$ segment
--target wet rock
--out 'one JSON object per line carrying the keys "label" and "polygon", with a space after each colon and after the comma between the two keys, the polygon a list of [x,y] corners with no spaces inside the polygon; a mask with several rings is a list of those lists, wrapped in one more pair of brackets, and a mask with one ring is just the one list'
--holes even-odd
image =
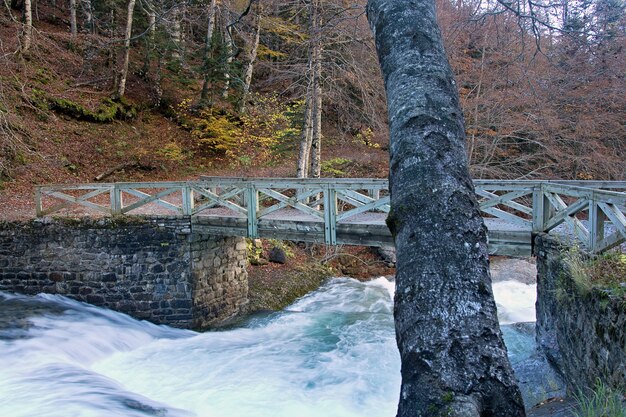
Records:
{"label": "wet rock", "polygon": [[520,258],[498,257],[490,257],[490,266],[492,282],[497,282],[513,280],[526,284],[532,284],[536,283],[537,271],[535,261],[531,258]]}
{"label": "wet rock", "polygon": [[250,259],[250,264],[256,266],[261,266],[266,265],[269,263],[267,259],[261,258],[260,257],[255,259]]}
{"label": "wet rock", "polygon": [[396,252],[394,248],[382,247],[378,247],[380,248],[376,248],[376,252],[380,257],[387,265],[391,267],[395,266],[396,260]]}
{"label": "wet rock", "polygon": [[275,247],[270,250],[268,257],[269,261],[272,262],[281,264],[285,264],[287,259],[287,258],[286,254],[284,250],[278,247]]}
{"label": "wet rock", "polygon": [[513,365],[518,382],[526,407],[532,407],[551,398],[564,397],[566,394],[566,385],[562,378],[549,363],[543,354],[537,353],[532,356],[524,360]]}

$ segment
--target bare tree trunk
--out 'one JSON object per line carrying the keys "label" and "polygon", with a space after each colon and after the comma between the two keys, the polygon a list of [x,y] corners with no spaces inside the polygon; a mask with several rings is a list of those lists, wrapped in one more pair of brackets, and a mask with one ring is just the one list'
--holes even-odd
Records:
{"label": "bare tree trunk", "polygon": [[313,77],[312,82],[312,130],[311,153],[311,163],[310,176],[318,179],[321,175],[321,151],[322,129],[321,123],[322,117],[322,99],[321,76],[322,69],[321,62],[321,35],[319,31],[321,27],[320,8],[319,0],[314,0],[311,2],[312,10],[312,29],[313,37],[312,60],[311,65]]}
{"label": "bare tree trunk", "polygon": [[76,0],[70,0],[70,27],[71,37],[74,38],[77,36],[77,17],[76,13],[77,5]]}
{"label": "bare tree trunk", "polygon": [[123,59],[120,72],[116,95],[117,98],[122,98],[125,93],[126,83],[128,74],[129,62],[129,56],[131,36],[132,32],[133,18],[134,8],[136,0],[129,0],[127,12],[127,18],[124,42]]}
{"label": "bare tree trunk", "polygon": [[390,134],[390,174],[391,210],[387,222],[393,235],[397,251],[397,269],[394,314],[397,342],[401,358],[402,385],[397,417],[453,416],[474,417],[484,416],[520,417],[525,415],[521,395],[514,378],[498,323],[491,285],[485,228],[476,200],[467,165],[463,119],[453,74],[448,63],[437,23],[434,0],[368,0],[368,19],[375,36],[376,46],[387,93]]}
{"label": "bare tree trunk", "polygon": [[153,54],[155,50],[156,22],[156,13],[154,5],[149,1],[145,1],[140,3],[140,6],[147,17],[148,23],[148,31],[146,39],[146,44],[144,62],[142,74],[148,80],[151,67]]}
{"label": "bare tree trunk", "polygon": [[82,7],[85,18],[85,26],[90,34],[95,34],[95,25],[93,15],[93,11],[92,4],[91,0],[81,0]]}
{"label": "bare tree trunk", "polygon": [[182,3],[178,3],[173,9],[173,14],[171,26],[171,35],[173,47],[172,48],[171,57],[175,60],[182,60],[182,42],[183,38],[182,31],[182,18],[183,16]]}
{"label": "bare tree trunk", "polygon": [[225,19],[225,24],[224,37],[226,58],[225,61],[224,84],[222,92],[222,96],[225,100],[228,98],[230,85],[231,75],[230,73],[233,56],[232,30],[228,23],[227,19]]}
{"label": "bare tree trunk", "polygon": [[247,96],[249,94],[253,73],[254,67],[257,55],[258,47],[260,42],[261,22],[261,17],[260,13],[258,13],[256,19],[255,36],[250,53],[249,60],[246,66],[244,77],[244,83],[242,96],[240,100],[239,109],[240,113],[246,112],[245,111]]}
{"label": "bare tree trunk", "polygon": [[30,49],[32,42],[32,30],[33,26],[32,19],[32,5],[31,0],[24,0],[23,7],[23,22],[24,20],[23,29],[21,43],[21,52],[26,53]]}
{"label": "bare tree trunk", "polygon": [[304,122],[303,129],[301,133],[299,153],[297,169],[296,173],[298,178],[307,178],[309,165],[312,136],[312,111],[311,86],[309,82],[305,99]]}
{"label": "bare tree trunk", "polygon": [[154,89],[156,96],[156,103],[155,103],[157,107],[161,105],[163,95],[162,80],[162,56],[163,55],[159,54],[157,60],[157,64],[155,72],[154,83]]}
{"label": "bare tree trunk", "polygon": [[211,0],[208,7],[207,28],[205,43],[204,64],[204,77],[200,100],[201,104],[205,104],[208,103],[209,93],[210,73],[209,69],[212,47],[212,39],[215,28],[215,20],[217,7],[216,6],[216,0]]}

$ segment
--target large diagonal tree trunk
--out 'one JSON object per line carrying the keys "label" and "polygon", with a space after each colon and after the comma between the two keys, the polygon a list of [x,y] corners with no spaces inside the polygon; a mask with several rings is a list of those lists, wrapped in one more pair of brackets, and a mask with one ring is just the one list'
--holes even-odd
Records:
{"label": "large diagonal tree trunk", "polygon": [[401,417],[472,416],[513,417],[524,416],[523,403],[510,366],[498,323],[489,272],[485,227],[481,218],[467,166],[463,120],[455,83],[445,54],[437,25],[433,0],[368,0],[368,18],[374,34],[387,94],[390,129],[390,174],[391,208],[388,224],[394,236],[397,252],[395,310],[396,335],[402,363],[402,386],[397,416]]}

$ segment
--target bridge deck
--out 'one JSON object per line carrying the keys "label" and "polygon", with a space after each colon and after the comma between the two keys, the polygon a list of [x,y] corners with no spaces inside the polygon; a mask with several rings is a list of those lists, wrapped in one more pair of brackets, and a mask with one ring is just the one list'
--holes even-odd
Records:
{"label": "bridge deck", "polygon": [[[258,237],[265,238],[321,243],[325,241],[324,221],[294,209],[282,209],[267,216],[258,222]],[[393,239],[390,232],[385,223],[386,213],[373,213],[369,212],[360,214],[337,224],[337,244],[372,246],[393,246]],[[501,219],[493,218],[485,218],[485,223],[489,232],[489,253],[510,256],[530,256],[532,233],[531,227],[524,227]],[[247,218],[227,209],[217,208],[208,210],[194,217],[192,224],[195,231],[222,235],[228,235],[247,236]]]}

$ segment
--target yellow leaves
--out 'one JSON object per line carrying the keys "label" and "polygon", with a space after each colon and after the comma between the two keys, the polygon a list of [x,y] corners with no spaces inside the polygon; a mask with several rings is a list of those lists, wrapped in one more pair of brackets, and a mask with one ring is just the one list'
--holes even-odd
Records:
{"label": "yellow leaves", "polygon": [[263,31],[270,33],[279,37],[284,41],[288,43],[300,43],[307,39],[307,35],[299,29],[302,27],[288,22],[278,17],[271,16],[267,16],[262,19],[261,27]]}
{"label": "yellow leaves", "polygon": [[258,50],[257,53],[257,57],[260,59],[281,59],[287,57],[287,54],[284,53],[279,51],[273,50],[262,44],[259,44]]}
{"label": "yellow leaves", "polygon": [[225,115],[215,115],[208,111],[202,111],[199,117],[191,118],[188,123],[193,126],[191,133],[195,137],[199,139],[199,142],[205,145],[212,150],[225,153],[231,153],[240,143],[241,131],[239,127]]}
{"label": "yellow leaves", "polygon": [[356,134],[355,139],[358,143],[361,143],[369,147],[374,148],[380,148],[379,144],[372,141],[374,134],[371,128],[367,128],[361,131]]}
{"label": "yellow leaves", "polygon": [[[255,103],[248,107],[249,112],[244,114],[234,114],[224,109],[211,108],[195,113],[191,111],[190,101],[185,100],[176,106],[178,118],[182,125],[191,131],[192,136],[196,138],[199,145],[206,150],[213,152],[229,155],[242,166],[247,166],[251,164],[253,158],[262,160],[271,157],[280,143],[293,143],[300,133],[300,119],[302,115],[302,102],[286,103],[275,95],[250,94],[249,99]],[[174,149],[163,150],[165,156],[177,157]]]}
{"label": "yellow leaves", "polygon": [[182,149],[177,143],[171,142],[166,145],[161,149],[158,150],[157,153],[166,158],[170,160],[177,161],[182,161],[185,157]]}

